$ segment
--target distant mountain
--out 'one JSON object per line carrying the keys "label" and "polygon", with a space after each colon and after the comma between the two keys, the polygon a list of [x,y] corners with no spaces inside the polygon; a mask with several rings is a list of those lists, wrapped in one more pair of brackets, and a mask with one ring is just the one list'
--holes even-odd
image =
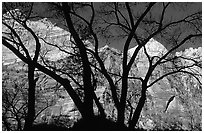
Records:
{"label": "distant mountain", "polygon": [[[152,38],[147,42],[147,44],[145,46],[146,49],[148,54],[152,57],[153,56],[160,56],[164,55],[167,51],[167,50],[161,43],[156,40]],[[132,48],[128,50],[128,51],[131,57],[133,55],[134,51],[137,47],[138,46],[136,46]],[[141,51],[140,49],[139,56],[143,56],[145,55],[140,55],[144,53],[144,49],[143,47]]]}
{"label": "distant mountain", "polygon": [[106,46],[100,48],[99,51],[99,55],[104,62],[104,64],[106,68],[107,70],[107,68],[111,68],[111,66],[113,66],[117,64],[117,65],[121,65],[122,63],[122,52],[114,48],[108,46],[108,45],[104,45]]}

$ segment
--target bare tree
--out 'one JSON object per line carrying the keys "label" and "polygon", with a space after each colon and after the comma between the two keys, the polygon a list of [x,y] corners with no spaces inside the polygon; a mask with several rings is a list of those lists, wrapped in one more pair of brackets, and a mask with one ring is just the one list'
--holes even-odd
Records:
{"label": "bare tree", "polygon": [[[29,11],[28,10],[27,14],[21,14],[20,12],[16,12],[18,11],[12,13],[9,9],[8,11],[8,15],[3,18],[3,24],[7,29],[8,32],[4,32],[8,38],[9,36],[13,38],[10,42],[15,44],[17,48],[21,47],[21,50],[25,53],[25,57],[28,62],[28,81],[29,85],[28,92],[28,111],[25,122],[25,130],[29,129],[31,127],[34,120],[35,114],[35,89],[36,81],[37,81],[34,76],[35,67],[35,63],[37,62],[40,50],[40,43],[35,34],[27,25],[27,20],[31,13],[33,4],[31,2],[31,5]],[[32,58],[25,46],[26,45],[23,45],[21,37],[18,35],[18,31],[15,31],[14,27],[16,28],[15,26],[16,22],[21,26],[25,28],[30,34],[32,34],[35,39],[36,43],[36,48],[34,57]],[[9,23],[6,19],[7,17],[13,19],[13,22]],[[9,44],[7,42],[9,39],[3,36],[5,44]],[[6,4],[4,8],[8,8]],[[28,16],[23,16],[23,15],[27,15]],[[14,46],[13,48],[15,48]]]}
{"label": "bare tree", "polygon": [[[23,61],[27,64],[28,64],[29,78],[34,77],[34,72],[35,68],[37,68],[41,71],[47,74],[56,80],[64,86],[64,87],[68,92],[72,98],[83,117],[87,117],[88,118],[92,116],[93,116],[93,101],[93,97],[88,95],[93,95],[93,90],[90,93],[89,89],[92,89],[94,88],[89,86],[93,86],[90,80],[91,77],[89,69],[87,71],[87,63],[90,61],[84,60],[83,61],[83,66],[85,75],[83,75],[84,83],[87,89],[84,89],[86,93],[83,104],[80,98],[74,90],[70,84],[70,82],[68,79],[60,77],[61,76],[54,72],[39,64],[37,61],[39,55],[39,51],[41,46],[39,39],[32,29],[30,29],[27,25],[30,15],[29,13],[28,16],[24,16],[17,10],[12,11],[8,10],[8,15],[9,13],[11,20],[12,18],[13,25],[11,26],[5,22],[8,22],[8,18],[6,17],[5,16],[3,24],[6,28],[10,29],[5,32],[2,33],[4,34],[3,41],[4,45],[12,51]],[[24,37],[20,37],[20,33],[18,34],[15,30],[14,24],[20,25],[23,30],[27,30],[31,35],[34,39],[36,43],[35,57],[32,60],[30,55],[27,48],[25,47],[27,42],[22,42],[23,38]],[[30,95],[34,96],[35,94],[34,90],[35,86],[35,84],[30,85],[31,89],[30,90]],[[35,105],[33,102],[27,102],[32,104],[29,105],[32,105],[31,113],[28,112],[28,114],[34,113],[34,109]],[[32,114],[32,117],[28,117],[30,123],[28,124],[32,126],[33,120],[30,119],[35,117]],[[86,55],[82,55],[86,57],[87,57],[85,51],[82,53]],[[36,83],[31,81],[28,83]],[[32,97],[31,100],[35,99],[36,98]],[[98,100],[95,96],[94,100]],[[29,126],[24,126],[27,127],[29,130]],[[30,79],[34,82],[35,80]],[[85,80],[88,79],[88,81]]]}
{"label": "bare tree", "polygon": [[[49,3],[58,11],[63,15],[67,28],[71,34],[72,41],[78,49],[82,67],[82,85],[78,84],[84,92],[84,100],[82,101],[70,83],[73,79],[64,78],[59,75],[53,70],[37,62],[40,49],[39,37],[25,24],[29,19],[25,21],[19,21],[13,15],[13,19],[23,26],[24,29],[31,33],[35,40],[36,44],[35,58],[31,59],[24,43],[16,32],[14,28],[3,21],[3,24],[10,30],[12,37],[5,35],[9,33],[3,33],[3,45],[10,49],[14,53],[23,61],[27,63],[53,78],[63,86],[71,97],[84,118],[89,119],[94,115],[93,106],[93,99],[97,104],[98,108],[101,108],[94,91],[95,83],[94,79],[93,68],[97,70],[104,75],[110,85],[111,95],[117,110],[117,121],[119,125],[123,125],[125,120],[125,109],[128,103],[129,105],[133,104],[127,102],[127,97],[129,89],[128,82],[131,78],[141,82],[141,95],[138,104],[135,109],[130,109],[132,110],[129,117],[129,128],[133,129],[138,121],[146,100],[146,93],[147,89],[165,77],[178,73],[184,73],[189,74],[195,77],[200,76],[185,69],[202,63],[194,61],[193,65],[179,66],[175,69],[171,69],[167,72],[150,82],[150,78],[153,76],[154,72],[157,67],[173,61],[178,58],[171,55],[182,46],[188,43],[200,43],[199,40],[202,35],[201,28],[201,10],[196,10],[193,12],[187,13],[180,17],[167,17],[167,14],[174,8],[176,9],[181,7],[174,3],[103,3],[99,6],[103,8],[96,8],[95,3]],[[98,49],[101,42],[99,40],[101,35],[110,40],[113,38],[127,37],[123,46],[122,75],[117,75],[122,79],[120,89],[119,96],[118,95],[117,88],[111,75],[105,67],[103,62],[99,55]],[[146,48],[146,44],[153,38],[163,38],[165,42],[171,43],[171,48],[166,52],[161,54],[161,56],[150,56]],[[148,67],[146,75],[143,77],[138,76],[130,77],[130,72],[138,54],[143,48],[144,53],[148,60]],[[133,55],[129,58],[128,51],[133,40],[137,44],[137,48],[134,51]],[[88,52],[93,55],[99,66],[97,67],[92,64],[89,59]],[[89,39],[94,44],[94,49],[87,48],[84,40]],[[79,11],[87,11],[88,17]],[[26,55],[22,54],[18,47],[22,48]],[[83,30],[79,30],[79,22],[82,27]],[[139,31],[140,28],[145,30],[141,33]],[[117,30],[112,34],[111,30]],[[101,114],[103,114],[103,109],[101,109]],[[15,38],[12,41],[13,34]],[[191,5],[187,3],[187,7]],[[35,69],[31,67],[33,71]]]}
{"label": "bare tree", "polygon": [[[28,109],[28,89],[27,91],[28,85],[27,70],[27,66],[23,67],[23,63],[18,63],[16,64],[11,64],[5,68],[4,69],[2,73],[3,82],[2,83],[2,107],[3,113],[2,111],[3,124],[4,130],[23,130]],[[47,97],[42,94],[42,90],[39,89],[42,87],[42,84],[47,85],[44,81],[46,77],[44,76],[40,76],[40,80],[38,80],[36,88],[37,89],[35,95],[35,102],[38,104],[35,104],[35,112],[34,121],[42,112],[53,104],[55,100],[51,99],[47,100]],[[39,78],[39,76],[36,76],[36,72],[34,75]]]}
{"label": "bare tree", "polygon": [[[177,49],[188,42],[201,37],[201,30],[197,28],[201,25],[201,12],[197,11],[191,14],[188,14],[182,18],[169,20],[165,15],[169,11],[167,9],[177,5],[174,3],[155,3],[145,4],[147,7],[139,16],[133,12],[134,4],[126,3],[125,2],[124,7],[122,3],[110,3],[104,7],[110,7],[108,8],[103,8],[104,14],[109,14],[106,16],[111,16],[112,21],[104,19],[105,17],[103,16],[102,20],[108,25],[104,27],[105,30],[112,27],[110,26],[118,26],[123,31],[123,36],[127,35],[127,39],[124,45],[123,54],[123,66],[122,85],[120,102],[120,106],[122,106],[118,108],[118,119],[119,123],[124,121],[124,108],[126,103],[126,99],[128,87],[127,85],[128,81],[128,75],[134,61],[139,52],[140,49],[144,48],[144,52],[148,59],[148,64],[149,66],[145,78],[137,77],[142,82],[142,86],[141,97],[132,117],[129,127],[133,128],[139,119],[140,113],[144,105],[146,98],[146,90],[158,81],[167,76],[176,73],[187,73],[192,75],[196,77],[195,73],[192,73],[184,70],[192,65],[180,66],[178,70],[173,69],[172,71],[160,76],[160,77],[148,85],[148,82],[154,71],[156,67],[170,61],[174,60],[176,59],[169,56]],[[159,37],[157,36],[162,36],[169,42],[170,38],[171,39],[170,43],[173,44],[172,48],[166,53],[165,53],[160,57],[155,56],[151,57],[150,56],[145,47],[145,46],[150,39],[154,37]],[[133,38],[138,45],[136,49],[129,62],[127,62],[128,50],[130,43]],[[160,6],[162,10],[161,11],[158,18],[155,17],[153,10],[154,6],[155,7]],[[140,27],[144,27],[145,31],[144,34],[137,33],[137,29]],[[187,28],[186,32],[183,32],[179,26]],[[123,8],[120,11],[120,7]],[[177,31],[177,34],[174,33]]]}

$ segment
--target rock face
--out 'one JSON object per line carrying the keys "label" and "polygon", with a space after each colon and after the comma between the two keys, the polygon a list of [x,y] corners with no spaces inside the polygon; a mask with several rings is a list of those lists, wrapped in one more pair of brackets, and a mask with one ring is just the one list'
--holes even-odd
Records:
{"label": "rock face", "polygon": [[[60,28],[55,26],[46,18],[45,18],[38,21],[28,21],[27,25],[35,32],[38,33],[39,38],[42,38],[40,39],[41,47],[41,51],[42,56],[45,56],[48,60],[53,61],[55,61],[63,58],[67,56],[68,54],[59,50],[60,49],[66,49],[66,52],[71,52],[71,48],[70,47],[72,46],[69,39],[70,33]],[[3,59],[3,63],[6,64],[11,64],[15,62],[19,62],[20,60],[9,50],[5,47],[3,45],[3,55],[2,53]],[[27,45],[26,46],[26,47],[29,51],[31,58],[34,54],[35,48],[35,45],[32,45],[30,44],[35,44],[34,38],[30,37],[28,32],[27,31],[23,31],[23,34],[26,34],[23,39],[24,42],[31,45]],[[49,45],[46,43],[53,44],[58,44],[58,47],[52,46],[53,45]],[[23,28],[18,24],[17,23],[15,28]],[[3,25],[3,31],[8,29],[6,29]],[[64,37],[67,36],[69,36],[68,37]]]}
{"label": "rock face", "polygon": [[[148,88],[146,104],[142,112],[141,119],[140,117],[139,127],[148,130],[152,130],[156,125],[155,126],[155,122],[152,118],[148,117],[157,114],[163,115],[170,114],[177,112],[178,113],[183,113],[183,108],[184,108],[180,101],[179,96],[177,96],[177,92],[175,88],[172,88],[171,83],[170,84],[168,77],[167,79],[166,77],[156,83],[152,86]],[[122,75],[122,61],[121,56],[122,58],[122,53],[114,49],[109,47],[107,45],[103,47],[100,50],[102,57],[105,55],[104,62],[106,69],[110,70],[112,73],[111,69],[117,69],[118,73]],[[133,69],[130,73],[130,75],[134,75],[135,76],[144,78],[146,74],[149,64],[147,57],[144,52],[144,49],[141,49],[139,52],[132,69]],[[152,39],[147,43],[146,48],[148,53],[150,57],[156,56],[160,57],[166,53],[167,51],[164,46],[160,43],[153,39]],[[158,66],[153,73],[155,76],[148,82],[150,83],[156,79],[164,74],[164,69],[162,66]],[[176,96],[175,97],[170,103],[168,106],[167,110],[165,112],[165,109],[169,100],[172,96]],[[136,48],[135,46],[134,48],[128,50],[129,56],[131,56]],[[136,104],[132,104],[136,107],[138,105]],[[168,65],[172,65],[170,64],[165,64]],[[111,110],[114,111],[114,109]]]}
{"label": "rock face", "polygon": [[[157,112],[163,113],[164,110],[166,106],[166,104],[169,98],[173,95],[174,95],[174,91],[170,86],[168,81],[167,78],[163,78],[163,79],[156,83],[152,86],[148,88],[146,104],[142,112],[141,119],[140,117],[139,127],[144,129],[149,130],[153,129],[155,125],[154,124],[153,120],[150,120],[152,119],[147,117],[147,116],[151,116],[152,113]],[[138,75],[136,76],[144,78],[146,75],[147,71],[149,67],[149,62],[147,56],[144,51],[145,50],[143,47],[139,52],[136,58],[136,64],[138,71]],[[148,56],[152,57],[155,56],[161,57],[163,55],[167,52],[167,49],[160,43],[152,38],[149,41],[145,46],[147,52]],[[162,75],[163,75],[163,68],[160,66],[159,66],[154,70],[153,74],[157,75],[154,77],[157,78]],[[131,57],[133,54],[133,53],[137,46],[135,47],[128,50],[130,51],[128,51]],[[168,112],[171,108],[172,109],[176,107],[171,106],[176,104],[175,101],[173,101],[168,109]],[[156,79],[153,79],[148,82],[150,83]]]}
{"label": "rock face", "polygon": [[[150,57],[156,56],[160,57],[166,53],[167,51],[167,49],[160,43],[154,39],[153,38],[149,40],[149,41],[145,46],[147,52]],[[149,64],[147,56],[144,52],[144,48],[142,48],[139,52],[136,58],[137,66],[138,70],[139,68],[139,74],[140,72],[139,76],[144,77],[146,75],[149,65]],[[137,47],[137,46],[134,47],[128,50],[129,55],[132,56],[134,52]]]}
{"label": "rock face", "polygon": [[[147,94],[147,98],[145,107],[143,109],[139,124],[140,127],[148,130],[152,130],[156,125],[155,124],[155,120],[150,118],[149,116],[157,114],[159,114],[162,116],[167,116],[171,114],[169,117],[176,114],[179,118],[180,117],[185,119],[185,104],[182,102],[181,93],[182,90],[178,91],[178,86],[172,86],[172,81],[169,77],[164,77],[164,78],[156,83],[152,86],[148,88]],[[188,66],[192,65],[196,61],[198,62],[202,60],[201,57],[201,46],[197,49],[189,48],[182,52],[178,52],[177,51],[176,56],[180,59],[178,63],[182,66]],[[160,43],[153,39],[149,39],[151,40],[145,45],[148,55],[151,57],[156,56],[160,57],[166,53],[167,51],[165,47]],[[138,71],[138,76],[144,78],[147,72],[149,65],[149,63],[146,55],[143,47],[143,49],[140,50],[136,59],[136,64]],[[148,82],[150,83],[160,76],[164,75],[165,69],[165,66],[171,66],[173,65],[170,63],[168,63],[163,66],[159,66],[155,69],[153,73],[153,78]],[[200,63],[200,67],[198,63],[198,66],[194,66],[189,69],[187,68],[184,70],[200,75],[201,73],[201,65]],[[181,79],[185,86],[183,92],[185,92],[185,90],[189,88],[186,82],[186,76],[180,76],[183,78]],[[166,111],[164,111],[167,106],[167,104],[169,100],[172,96],[175,96],[174,99],[170,102],[168,107]],[[133,53],[133,51],[137,48],[135,47],[129,50],[130,57]],[[182,129],[187,129],[187,125],[183,124]],[[199,75],[198,78],[201,82],[201,78]],[[182,120],[182,122],[185,123],[185,120]],[[179,81],[174,81],[174,83]],[[190,59],[185,59],[185,58],[189,58]],[[198,81],[193,81],[196,82]]]}

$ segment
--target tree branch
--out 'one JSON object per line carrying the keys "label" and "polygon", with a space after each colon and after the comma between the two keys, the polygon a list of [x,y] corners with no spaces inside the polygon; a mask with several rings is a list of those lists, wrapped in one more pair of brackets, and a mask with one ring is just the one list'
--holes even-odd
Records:
{"label": "tree branch", "polygon": [[31,58],[28,52],[28,51],[23,44],[23,41],[22,43],[21,39],[14,29],[10,26],[4,22],[2,22],[8,29],[9,27],[9,29],[17,38],[19,42],[18,44],[21,46],[26,55],[29,60],[31,60]]}
{"label": "tree branch", "polygon": [[125,3],[127,9],[130,20],[131,25],[132,29],[134,25],[134,21],[132,13],[128,2]]}

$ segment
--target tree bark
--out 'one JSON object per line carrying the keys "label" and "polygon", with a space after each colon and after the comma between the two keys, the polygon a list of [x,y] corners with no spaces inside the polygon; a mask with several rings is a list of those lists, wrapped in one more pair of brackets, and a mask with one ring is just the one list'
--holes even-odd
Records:
{"label": "tree bark", "polygon": [[34,72],[35,68],[33,64],[32,66],[32,62],[31,64],[28,64],[28,81],[29,85],[28,92],[28,110],[25,120],[24,130],[29,130],[31,128],[34,121],[35,115],[35,88],[36,84],[34,80]]}

